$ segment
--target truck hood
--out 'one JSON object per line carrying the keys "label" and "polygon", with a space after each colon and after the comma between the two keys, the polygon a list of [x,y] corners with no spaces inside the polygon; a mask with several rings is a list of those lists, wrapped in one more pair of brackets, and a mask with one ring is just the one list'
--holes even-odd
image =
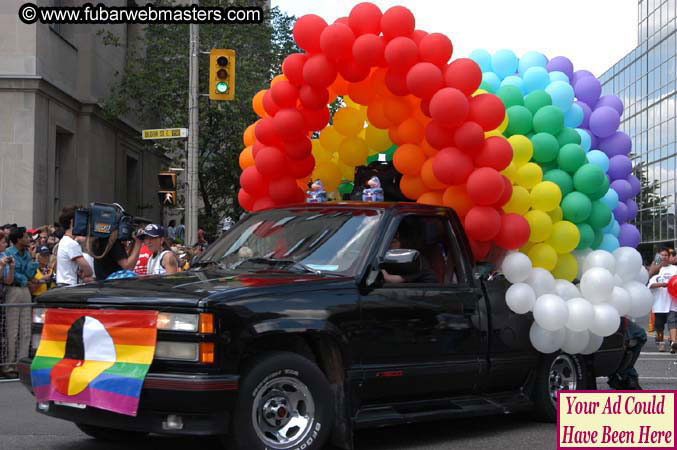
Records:
{"label": "truck hood", "polygon": [[53,304],[71,304],[76,303],[121,305],[195,307],[203,300],[209,297],[228,300],[251,294],[252,290],[263,291],[267,290],[278,291],[283,288],[285,292],[308,289],[311,285],[316,288],[318,284],[345,282],[351,278],[343,276],[272,271],[260,271],[244,273],[231,273],[215,270],[199,270],[160,276],[151,276],[133,279],[110,280],[69,287],[59,288],[48,291],[37,299],[38,303]]}

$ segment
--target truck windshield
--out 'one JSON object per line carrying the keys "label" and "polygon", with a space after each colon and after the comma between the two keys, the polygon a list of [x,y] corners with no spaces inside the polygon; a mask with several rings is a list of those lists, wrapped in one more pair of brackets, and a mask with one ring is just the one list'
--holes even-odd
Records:
{"label": "truck windshield", "polygon": [[212,245],[199,261],[199,266],[212,262],[228,269],[264,269],[301,270],[352,275],[356,272],[362,257],[372,242],[381,214],[379,210],[343,210],[294,209],[290,210],[272,210],[255,214],[240,222],[226,235]]}

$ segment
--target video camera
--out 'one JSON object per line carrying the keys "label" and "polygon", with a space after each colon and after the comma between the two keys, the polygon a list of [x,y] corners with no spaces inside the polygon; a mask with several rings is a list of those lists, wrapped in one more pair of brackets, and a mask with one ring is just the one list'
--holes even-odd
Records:
{"label": "video camera", "polygon": [[134,218],[125,212],[123,208],[118,204],[90,203],[89,208],[76,209],[74,217],[73,235],[78,236],[84,236],[98,238],[110,238],[113,233],[117,231],[117,240],[124,241],[132,239],[134,228],[133,224]]}

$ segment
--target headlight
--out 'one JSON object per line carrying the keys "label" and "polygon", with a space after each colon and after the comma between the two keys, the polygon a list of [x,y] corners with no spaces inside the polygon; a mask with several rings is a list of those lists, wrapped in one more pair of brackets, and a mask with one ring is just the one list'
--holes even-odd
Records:
{"label": "headlight", "polygon": [[198,361],[199,357],[199,343],[170,342],[166,341],[158,341],[156,345],[155,353],[154,357],[157,359],[165,359],[189,361]]}
{"label": "headlight", "polygon": [[157,323],[157,329],[160,330],[177,331],[194,332],[198,332],[199,315],[195,314],[182,314],[162,312],[158,314]]}
{"label": "headlight", "polygon": [[32,313],[32,323],[40,324],[44,324],[45,318],[46,309],[44,308],[33,308]]}

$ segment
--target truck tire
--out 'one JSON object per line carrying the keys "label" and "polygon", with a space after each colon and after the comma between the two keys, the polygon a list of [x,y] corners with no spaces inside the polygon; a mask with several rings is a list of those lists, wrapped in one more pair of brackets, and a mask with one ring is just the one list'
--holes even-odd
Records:
{"label": "truck tire", "polygon": [[581,357],[560,352],[543,356],[537,369],[534,388],[535,418],[540,421],[557,422],[557,392],[561,390],[583,390],[588,389],[589,381],[589,375],[584,361]]}
{"label": "truck tire", "polygon": [[227,448],[246,450],[293,450],[302,449],[306,450],[321,449],[330,435],[333,422],[333,407],[329,384],[323,372],[310,360],[297,354],[288,352],[265,353],[254,360],[243,373],[240,383],[237,404],[234,410],[230,433],[222,439]]}
{"label": "truck tire", "polygon": [[101,441],[121,443],[138,441],[149,434],[146,432],[138,431],[120,430],[108,428],[85,424],[76,423],[77,428],[89,436]]}

